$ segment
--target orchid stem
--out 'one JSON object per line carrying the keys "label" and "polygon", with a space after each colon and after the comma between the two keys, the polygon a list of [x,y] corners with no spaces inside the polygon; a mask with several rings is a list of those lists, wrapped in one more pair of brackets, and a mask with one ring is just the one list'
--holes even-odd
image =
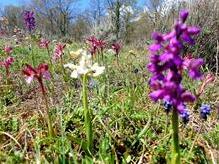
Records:
{"label": "orchid stem", "polygon": [[83,92],[82,90],[83,98],[83,103],[84,111],[85,123],[86,133],[87,143],[88,151],[91,152],[93,145],[93,136],[92,127],[91,116],[91,112],[88,107],[87,86],[87,75],[83,75]]}
{"label": "orchid stem", "polygon": [[171,164],[180,164],[180,154],[179,139],[178,132],[179,134],[179,129],[178,125],[179,127],[178,117],[178,113],[176,108],[173,109],[172,119],[172,123],[173,137],[173,148],[172,153]]}
{"label": "orchid stem", "polygon": [[47,50],[47,51],[49,59],[51,71],[51,75],[52,89],[53,93],[55,90],[54,86],[55,86],[54,78],[53,73],[55,72],[54,69],[51,57],[50,56],[50,52],[48,47]]}
{"label": "orchid stem", "polygon": [[32,64],[35,68],[36,65],[35,58],[33,50],[32,44],[30,44],[31,52]]}
{"label": "orchid stem", "polygon": [[51,76],[51,77],[53,81],[54,79],[53,75],[54,69],[51,57],[50,56],[50,51],[48,47],[47,50],[47,51],[49,59],[51,70],[52,71]]}
{"label": "orchid stem", "polygon": [[62,55],[61,58],[61,67],[63,74],[63,78],[65,82],[67,81],[66,76],[66,74],[64,66],[64,61]]}
{"label": "orchid stem", "polygon": [[45,102],[46,107],[45,114],[46,112],[46,117],[48,128],[49,136],[52,137],[54,136],[54,133],[52,125],[51,118],[49,112],[49,107],[48,103],[47,94],[46,94],[44,86],[42,81],[40,81],[40,83],[42,91],[43,98]]}

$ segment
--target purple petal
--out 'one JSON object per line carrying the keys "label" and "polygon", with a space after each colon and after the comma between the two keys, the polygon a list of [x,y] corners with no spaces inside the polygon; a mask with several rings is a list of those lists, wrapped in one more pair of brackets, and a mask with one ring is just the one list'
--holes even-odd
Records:
{"label": "purple petal", "polygon": [[197,58],[199,59],[193,59],[190,63],[190,67],[196,69],[194,68],[198,68],[198,69],[204,64],[204,60],[201,58]]}
{"label": "purple petal", "polygon": [[192,27],[188,27],[187,32],[191,35],[196,35],[200,33],[200,28],[193,26]]}
{"label": "purple petal", "polygon": [[191,45],[194,45],[195,43],[194,39],[192,39],[188,33],[183,33],[182,38],[183,40]]}
{"label": "purple petal", "polygon": [[152,39],[158,41],[158,43],[162,42],[163,41],[163,37],[161,33],[155,32],[153,32],[152,35]]}
{"label": "purple petal", "polygon": [[167,34],[163,36],[163,38],[165,41],[169,40],[173,37],[174,37],[176,33],[174,32],[176,31],[171,31],[173,32],[167,33]]}
{"label": "purple petal", "polygon": [[173,59],[173,54],[171,53],[165,53],[161,55],[160,54],[160,59],[162,62],[166,62],[172,59]]}
{"label": "purple petal", "polygon": [[193,94],[187,91],[185,92],[181,95],[182,100],[185,102],[194,102],[196,98],[194,97],[196,96],[192,95]]}
{"label": "purple petal", "polygon": [[51,75],[50,75],[49,71],[45,71],[43,74],[43,76],[46,80],[50,80],[51,79]]}
{"label": "purple petal", "polygon": [[185,112],[186,111],[186,107],[182,102],[178,102],[176,106],[179,113],[180,114]]}
{"label": "purple petal", "polygon": [[165,94],[164,90],[160,89],[161,90],[154,91],[151,93],[149,94],[151,95],[149,95],[152,100],[156,102],[157,100],[162,99],[164,99],[162,98],[166,95]]}
{"label": "purple petal", "polygon": [[202,78],[202,75],[200,71],[198,70],[190,70],[189,73],[189,77],[190,77],[195,80],[198,80]]}
{"label": "purple petal", "polygon": [[152,52],[155,52],[161,49],[161,45],[159,44],[155,44],[155,43],[151,45],[150,45],[148,49]]}
{"label": "purple petal", "polygon": [[188,10],[181,10],[180,13],[180,19],[183,21],[181,22],[185,22],[189,14]]}

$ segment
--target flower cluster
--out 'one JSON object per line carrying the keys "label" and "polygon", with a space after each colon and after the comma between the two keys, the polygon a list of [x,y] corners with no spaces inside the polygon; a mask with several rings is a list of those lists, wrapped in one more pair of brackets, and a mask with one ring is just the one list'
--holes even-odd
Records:
{"label": "flower cluster", "polygon": [[187,122],[189,118],[189,114],[187,110],[186,103],[195,101],[195,96],[184,88],[183,89],[182,82],[182,74],[183,70],[188,70],[189,76],[193,79],[201,79],[201,74],[199,70],[203,63],[203,59],[196,59],[192,58],[187,60],[182,57],[183,50],[185,43],[192,45],[196,44],[192,36],[199,34],[200,30],[199,28],[192,26],[186,26],[185,22],[189,14],[186,10],[180,12],[179,18],[176,22],[171,32],[166,34],[161,34],[156,32],[152,34],[152,36],[154,43],[149,46],[150,55],[150,62],[148,66],[149,71],[153,74],[149,81],[150,86],[152,90],[150,94],[151,99],[155,101],[161,100],[170,102],[172,104],[173,108],[177,109],[178,113],[182,118],[184,122]]}
{"label": "flower cluster", "polygon": [[3,49],[4,52],[8,55],[10,55],[12,53],[13,49],[11,46],[5,45]]}
{"label": "flower cluster", "polygon": [[9,71],[10,66],[13,64],[14,60],[14,58],[12,57],[8,57],[5,61],[1,62],[0,63],[1,66],[5,67],[6,71],[6,75],[9,76],[10,72]]}
{"label": "flower cluster", "polygon": [[206,104],[202,104],[202,106],[200,108],[200,115],[202,119],[207,120],[207,116],[210,115],[211,109],[210,105]]}
{"label": "flower cluster", "polygon": [[118,56],[120,51],[122,47],[120,43],[113,43],[112,45],[112,49],[114,52],[116,56]]}
{"label": "flower cluster", "polygon": [[167,114],[171,111],[172,107],[172,104],[168,101],[164,101],[163,105],[164,107],[164,109]]}
{"label": "flower cluster", "polygon": [[24,11],[23,17],[26,28],[30,31],[29,32],[33,31],[35,29],[36,25],[34,14],[34,12],[32,11]]}
{"label": "flower cluster", "polygon": [[89,50],[92,56],[93,55],[97,53],[97,51],[98,51],[102,52],[106,45],[105,41],[101,40],[102,39],[98,39],[94,36],[90,36],[92,37],[87,38],[87,41],[90,47]]}
{"label": "flower cluster", "polygon": [[60,58],[61,58],[64,53],[64,48],[67,46],[65,44],[59,43],[57,44],[56,44],[54,52],[53,59],[56,60]]}
{"label": "flower cluster", "polygon": [[48,49],[49,47],[50,41],[46,39],[42,38],[39,43],[39,47],[44,49]]}
{"label": "flower cluster", "polygon": [[106,67],[99,66],[98,63],[92,64],[92,59],[91,61],[92,57],[91,54],[86,51],[82,51],[84,52],[81,52],[81,58],[79,62],[79,65],[75,65],[70,63],[64,65],[64,67],[70,68],[73,72],[71,73],[71,77],[73,78],[77,78],[82,75],[86,75],[95,77],[98,76],[103,73],[103,72],[105,68]]}
{"label": "flower cluster", "polygon": [[45,89],[43,83],[43,78],[46,78],[44,79],[49,80],[50,78],[50,74],[48,69],[48,65],[46,64],[42,64],[38,65],[38,67],[37,68],[33,68],[32,66],[27,64],[25,68],[23,69],[23,73],[26,77],[26,81],[29,85],[33,80],[34,78],[40,83],[41,89],[43,93],[45,93]]}

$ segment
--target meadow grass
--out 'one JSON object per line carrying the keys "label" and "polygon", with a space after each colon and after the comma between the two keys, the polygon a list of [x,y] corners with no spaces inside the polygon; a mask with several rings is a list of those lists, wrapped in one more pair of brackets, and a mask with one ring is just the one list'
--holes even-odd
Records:
{"label": "meadow grass", "polygon": [[[1,79],[0,124],[0,163],[7,163],[110,163],[169,163],[171,152],[171,116],[166,114],[163,110],[162,104],[156,104],[151,101],[148,96],[150,90],[148,84],[149,74],[146,68],[148,61],[147,51],[143,49],[137,50],[131,47],[124,47],[120,54],[118,64],[114,55],[107,52],[104,53],[105,62],[107,69],[102,76],[95,78],[89,78],[88,91],[88,97],[89,109],[92,110],[92,121],[94,141],[93,149],[92,153],[87,152],[82,99],[82,80],[68,77],[67,81],[63,80],[61,67],[56,63],[53,64],[54,71],[53,73],[54,80],[46,82],[48,93],[50,112],[54,130],[56,135],[53,137],[47,135],[47,126],[43,116],[43,112],[45,108],[44,102],[36,82],[27,85],[21,72],[24,64],[32,62],[31,53],[34,55],[37,65],[44,62],[48,62],[49,58],[46,51],[38,48],[37,44],[32,44],[32,49],[28,48],[28,40],[15,48],[11,56],[15,57],[15,62],[12,66],[11,71],[12,84],[8,87],[4,85],[5,77]],[[219,162],[219,136],[218,115],[215,104],[218,99],[219,80],[214,83],[209,85],[200,99],[201,102],[208,103],[214,107],[211,116],[205,122],[200,119],[198,111],[193,104],[189,108],[192,114],[189,123],[185,126],[180,120],[180,147],[182,163],[215,163]],[[64,58],[64,64],[70,61],[69,51],[78,49],[84,45],[77,44],[68,45]],[[192,82],[187,77],[184,82],[186,87],[194,92],[201,82]],[[0,40],[2,45],[8,41]],[[4,75],[4,69],[1,69],[1,75]],[[5,58],[1,55],[1,59]]]}

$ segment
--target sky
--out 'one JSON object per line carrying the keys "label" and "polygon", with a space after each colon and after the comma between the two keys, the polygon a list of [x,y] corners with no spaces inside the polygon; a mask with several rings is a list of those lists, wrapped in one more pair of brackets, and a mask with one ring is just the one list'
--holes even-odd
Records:
{"label": "sky", "polygon": [[[0,0],[0,6],[13,5],[18,5],[18,6],[23,4],[26,3],[30,2],[30,0]],[[89,0],[79,0],[79,3],[78,3],[81,8],[86,8],[89,3]]]}
{"label": "sky", "polygon": [[[0,7],[4,6],[3,7],[7,5],[18,5],[18,6],[23,4],[26,3],[30,2],[30,0],[0,0]],[[78,5],[78,7],[79,5],[81,9],[85,9],[89,4],[90,3],[89,0],[79,0]],[[143,2],[144,1],[146,0],[138,0],[139,2],[139,4]]]}
{"label": "sky", "polygon": [[0,0],[0,4],[1,6],[12,5],[20,5],[24,3],[25,3],[26,0]]}

